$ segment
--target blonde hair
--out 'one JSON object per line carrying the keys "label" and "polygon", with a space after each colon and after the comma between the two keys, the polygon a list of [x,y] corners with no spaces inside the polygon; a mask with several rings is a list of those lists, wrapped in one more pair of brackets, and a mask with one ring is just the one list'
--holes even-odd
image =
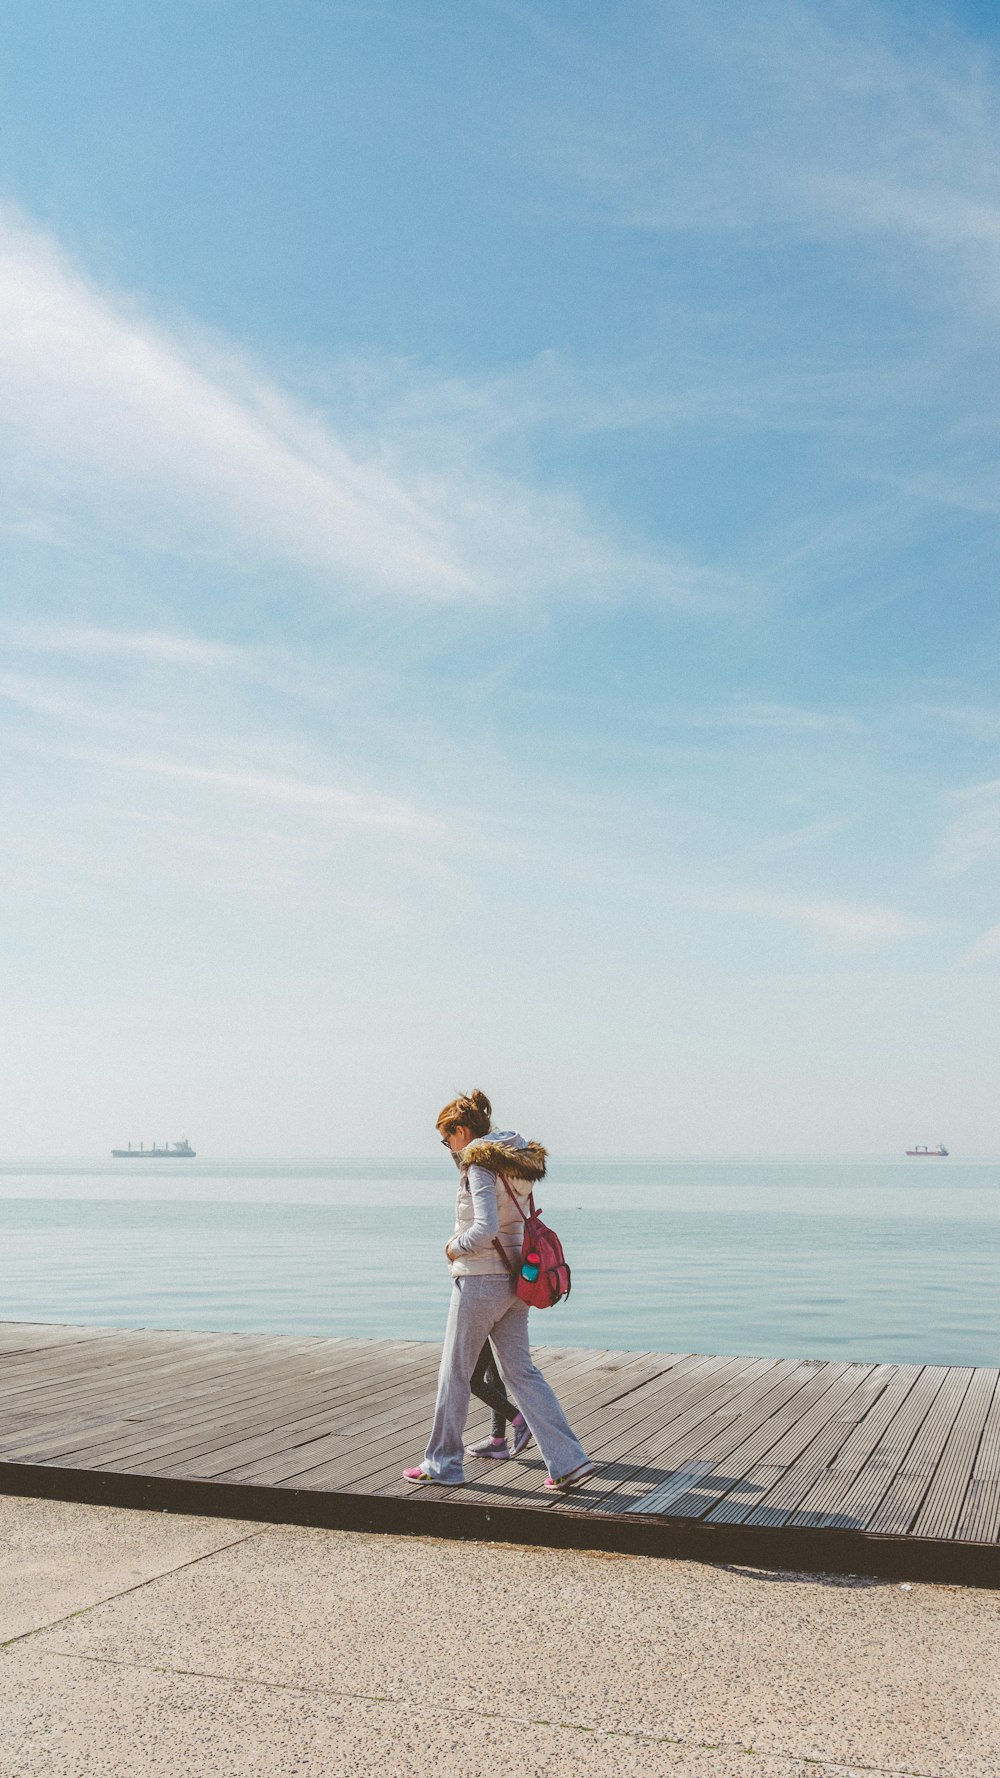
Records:
{"label": "blonde hair", "polygon": [[451,1135],[460,1126],[469,1129],[473,1138],[485,1136],[492,1126],[492,1108],[489,1098],[479,1089],[474,1089],[471,1093],[457,1097],[443,1108],[436,1122],[437,1129],[444,1135]]}

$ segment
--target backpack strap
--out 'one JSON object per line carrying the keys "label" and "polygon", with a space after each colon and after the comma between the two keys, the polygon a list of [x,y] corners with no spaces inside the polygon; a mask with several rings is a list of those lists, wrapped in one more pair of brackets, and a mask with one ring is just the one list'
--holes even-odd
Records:
{"label": "backpack strap", "polygon": [[512,1283],[516,1283],[520,1275],[520,1268],[511,1260],[502,1244],[498,1238],[494,1238],[492,1243],[503,1263]]}
{"label": "backpack strap", "polygon": [[528,1211],[524,1212],[516,1194],[512,1190],[505,1176],[499,1175],[506,1191],[519,1215],[525,1220],[534,1215],[535,1211],[533,1199],[533,1190],[529,1192],[528,1203]]}

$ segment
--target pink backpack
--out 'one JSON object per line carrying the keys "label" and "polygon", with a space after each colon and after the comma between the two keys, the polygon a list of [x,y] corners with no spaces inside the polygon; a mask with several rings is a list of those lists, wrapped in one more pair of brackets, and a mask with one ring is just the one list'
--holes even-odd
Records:
{"label": "pink backpack", "polygon": [[[528,1202],[528,1212],[525,1216],[520,1263],[517,1269],[511,1264],[499,1240],[494,1242],[509,1270],[519,1298],[530,1306],[546,1309],[569,1297],[571,1286],[571,1273],[558,1235],[542,1222],[531,1192]],[[507,1181],[503,1178],[502,1183],[521,1215],[520,1203]]]}

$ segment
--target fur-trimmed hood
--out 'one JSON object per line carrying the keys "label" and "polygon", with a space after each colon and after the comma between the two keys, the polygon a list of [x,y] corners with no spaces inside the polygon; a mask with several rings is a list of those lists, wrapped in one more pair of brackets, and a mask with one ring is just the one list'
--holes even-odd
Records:
{"label": "fur-trimmed hood", "polygon": [[473,1141],[456,1157],[461,1167],[478,1166],[493,1173],[534,1183],[545,1176],[547,1151],[541,1144],[527,1140],[514,1131],[494,1132]]}

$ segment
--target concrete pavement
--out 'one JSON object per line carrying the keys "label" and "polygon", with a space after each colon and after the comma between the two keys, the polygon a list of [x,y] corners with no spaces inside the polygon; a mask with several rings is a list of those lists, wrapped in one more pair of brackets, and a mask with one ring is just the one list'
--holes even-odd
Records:
{"label": "concrete pavement", "polygon": [[0,1778],[361,1778],[429,1778],[430,1773],[475,1778],[508,1767],[527,1778],[569,1771],[584,1778],[848,1778],[902,1778],[1000,1778],[1000,1594],[955,1588],[741,1571],[679,1562],[256,1525],[0,1498]]}

